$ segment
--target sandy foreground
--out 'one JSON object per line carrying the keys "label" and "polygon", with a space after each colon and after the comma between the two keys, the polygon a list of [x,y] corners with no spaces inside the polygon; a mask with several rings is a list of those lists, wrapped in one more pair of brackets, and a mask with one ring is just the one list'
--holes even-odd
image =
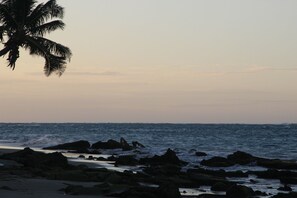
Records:
{"label": "sandy foreground", "polygon": [[[87,198],[91,197],[104,198],[104,196],[75,196],[67,195],[59,189],[65,188],[68,184],[75,185],[81,185],[87,187],[97,184],[93,182],[80,182],[60,181],[43,179],[41,178],[39,179],[27,177],[11,175],[6,173],[0,172],[0,198],[66,198],[70,197],[75,198]],[[0,155],[6,153],[14,152],[18,150],[17,148],[0,148]],[[15,163],[10,161],[0,160],[0,167],[7,166],[16,165]]]}

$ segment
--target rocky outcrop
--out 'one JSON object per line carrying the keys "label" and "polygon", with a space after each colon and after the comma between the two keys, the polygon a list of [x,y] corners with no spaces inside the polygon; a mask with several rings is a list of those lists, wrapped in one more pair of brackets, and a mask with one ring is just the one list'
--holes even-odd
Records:
{"label": "rocky outcrop", "polygon": [[24,165],[25,167],[40,168],[52,168],[59,167],[64,168],[68,167],[68,163],[67,158],[60,153],[57,152],[53,153],[46,154],[41,152],[37,152],[30,149],[30,148],[26,148],[23,150],[12,153],[6,154],[0,156],[1,159],[12,160]]}
{"label": "rocky outcrop", "polygon": [[150,158],[143,158],[139,160],[140,164],[153,165],[171,164],[176,165],[182,166],[187,164],[188,163],[181,160],[177,157],[176,153],[170,149],[168,149],[165,154],[160,156],[156,155],[154,157]]}
{"label": "rocky outcrop", "polygon": [[233,163],[236,164],[244,165],[252,163],[257,161],[258,158],[253,156],[250,154],[244,152],[238,151],[232,154],[227,156],[227,159]]}
{"label": "rocky outcrop", "polygon": [[203,160],[201,161],[201,165],[205,166],[214,167],[229,167],[234,165],[236,164],[232,161],[226,158],[222,157],[214,157],[212,158],[207,160]]}
{"label": "rocky outcrop", "polygon": [[123,165],[128,166],[134,166],[138,164],[138,160],[134,158],[136,157],[132,155],[122,155],[124,156],[119,156],[119,157],[115,159],[115,166]]}
{"label": "rocky outcrop", "polygon": [[233,186],[227,190],[226,194],[227,198],[247,198],[251,197],[255,194],[252,188],[247,187],[245,186],[239,185],[235,185]]}
{"label": "rocky outcrop", "polygon": [[120,149],[128,151],[126,150],[132,150],[133,147],[127,143],[127,142],[123,137],[122,139],[121,137],[120,142],[118,142],[116,141],[111,139],[106,142],[104,142],[100,141],[95,143],[90,147],[93,149]]}

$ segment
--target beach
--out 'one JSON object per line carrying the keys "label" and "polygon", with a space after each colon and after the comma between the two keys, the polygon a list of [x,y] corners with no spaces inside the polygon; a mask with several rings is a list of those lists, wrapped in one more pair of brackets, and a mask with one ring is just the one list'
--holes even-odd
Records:
{"label": "beach", "polygon": [[[240,191],[247,191],[249,195],[261,197],[272,197],[282,193],[289,194],[297,191],[296,159],[296,147],[294,147],[297,125],[216,125],[152,124],[0,124],[1,133],[0,166],[2,178],[11,178],[7,180],[1,180],[0,191],[3,195],[34,197],[34,193],[40,194],[55,194],[51,196],[98,196],[127,197],[131,196],[142,197],[144,193],[157,197],[165,197],[162,193],[168,189],[173,189],[176,197],[201,197],[205,196],[226,197],[230,188],[234,187]],[[10,156],[6,154],[14,152],[18,153]],[[6,169],[1,164],[6,164]]]}
{"label": "beach", "polygon": [[[174,150],[169,149],[161,155],[142,157],[141,150],[146,147],[138,142],[128,143],[123,137],[120,141],[112,140],[99,142],[91,145],[88,141],[79,141],[56,145],[42,149],[35,149],[3,146],[0,150],[0,172],[1,176],[0,187],[0,195],[8,198],[23,197],[76,197],[80,198],[91,197],[172,197],[224,197],[228,198],[239,197],[271,197],[276,198],[283,196],[290,198],[296,196],[297,166],[297,161],[272,159],[257,157],[244,152],[238,151],[225,157],[219,156],[205,158],[201,161],[199,166],[193,166],[179,158]],[[196,157],[204,157],[209,154],[202,152],[195,152]]]}

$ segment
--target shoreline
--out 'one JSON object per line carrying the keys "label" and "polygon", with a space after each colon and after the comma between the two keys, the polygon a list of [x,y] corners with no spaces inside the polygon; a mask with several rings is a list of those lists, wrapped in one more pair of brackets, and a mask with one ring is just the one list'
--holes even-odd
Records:
{"label": "shoreline", "polygon": [[[91,180],[82,179],[82,181],[74,181],[64,180],[60,178],[57,180],[39,177],[25,177],[21,174],[11,175],[2,171],[1,170],[0,189],[0,195],[4,195],[9,198],[26,197],[31,198],[41,196],[41,194],[45,192],[53,197],[65,196],[60,190],[61,189],[66,186],[65,183],[70,184],[73,186],[81,186],[85,189],[95,189],[89,185],[99,184]],[[106,173],[111,174],[115,171],[118,178],[120,173],[126,174],[126,171],[130,173],[136,166],[131,164],[125,168],[125,165],[115,165],[114,162],[118,160],[120,156],[114,158],[115,161],[109,160],[102,161],[96,160],[104,157],[107,159],[115,156],[102,153],[104,154],[96,154],[76,153],[64,151],[62,154],[67,157],[68,161],[71,166],[80,167],[84,169],[97,170],[106,170]],[[244,184],[248,187],[252,187],[254,189],[269,193],[259,197],[270,197],[284,191],[278,191],[268,187],[274,184],[274,188],[281,186],[278,182],[277,183],[269,185],[269,180],[265,179],[261,180],[256,177],[247,177],[245,176],[232,178],[220,181],[227,182],[234,182],[240,184],[244,181],[249,182],[253,180],[258,182],[250,185]],[[182,187],[178,187],[182,197],[198,197],[207,194],[214,196],[221,196],[225,197],[226,194],[222,192],[212,190],[213,186],[208,184],[204,188],[202,184],[198,189],[194,186]],[[22,151],[25,148],[21,147],[5,146],[0,146],[0,155],[5,154]],[[205,173],[210,179],[218,177],[211,174],[218,174],[217,169],[209,168],[211,169],[205,169]],[[54,186],[59,187],[59,189],[47,188],[35,188],[35,183],[46,186]],[[50,150],[36,149],[33,150],[47,154],[56,152],[58,150]],[[98,194],[94,195],[86,195],[74,196],[79,198],[86,198],[92,196],[98,196]],[[267,189],[255,188],[255,185],[260,186],[265,184]],[[6,165],[9,167],[14,167],[17,165],[10,162]],[[4,162],[0,160],[0,169],[6,166],[1,166],[9,161]],[[184,173],[180,172],[173,173],[182,175],[176,177],[185,177]],[[293,192],[296,192],[297,186],[293,185],[289,185],[292,186]],[[195,169],[189,169],[195,171],[192,173],[197,174],[194,172],[201,168]],[[9,178],[7,181],[3,180],[4,177]],[[159,171],[163,172],[162,165]],[[231,173],[232,167],[228,169]],[[74,197],[69,195],[65,195],[68,197]],[[152,174],[161,174],[157,172]],[[202,173],[198,171],[198,175]],[[6,190],[7,184],[9,188]],[[291,192],[283,192],[287,194]],[[99,198],[104,197],[103,194]],[[79,157],[84,155],[84,158]],[[124,152],[121,153],[125,156]],[[21,167],[18,164],[17,167]],[[13,188],[9,186],[15,186]],[[121,178],[123,175],[120,175]]]}

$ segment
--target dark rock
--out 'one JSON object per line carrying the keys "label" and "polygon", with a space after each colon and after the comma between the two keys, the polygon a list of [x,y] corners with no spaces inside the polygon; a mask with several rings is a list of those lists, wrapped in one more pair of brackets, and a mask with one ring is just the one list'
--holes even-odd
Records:
{"label": "dark rock", "polygon": [[95,143],[90,147],[93,149],[118,149],[122,148],[121,144],[118,142],[114,140],[108,140],[107,142],[103,142],[99,141],[100,142]]}
{"label": "dark rock", "polygon": [[95,158],[92,156],[90,156],[86,159],[90,160],[94,160]]}
{"label": "dark rock", "polygon": [[181,167],[176,165],[170,164],[166,164],[164,165],[154,166],[150,166],[143,169],[143,172],[148,173],[148,174],[158,176],[162,175],[167,176],[179,175],[181,170]]}
{"label": "dark rock", "polygon": [[90,147],[90,143],[87,141],[86,141],[80,140],[82,141],[78,141],[70,143],[62,144],[50,147],[47,147],[43,149],[52,150],[77,150],[75,151],[82,150],[86,150]]}
{"label": "dark rock", "polygon": [[137,141],[132,141],[132,146],[135,148],[145,148],[145,146]]}
{"label": "dark rock", "polygon": [[96,195],[103,194],[103,190],[101,188],[97,187],[86,187],[78,185],[70,185],[65,188],[60,190],[65,192],[65,194],[70,195]]}
{"label": "dark rock", "polygon": [[123,181],[122,177],[118,174],[117,173],[113,173],[109,175],[105,180],[105,182],[113,184],[119,184]]}
{"label": "dark rock", "polygon": [[124,192],[113,196],[125,198],[169,198],[181,198],[181,196],[179,192],[179,189],[173,184],[165,183],[167,184],[162,184],[157,188],[141,186],[132,188]]}
{"label": "dark rock", "polygon": [[195,155],[199,157],[207,156],[208,155],[204,152],[195,152]]}
{"label": "dark rock", "polygon": [[116,161],[117,159],[118,158],[114,156],[114,155],[111,156],[106,159],[109,161]]}
{"label": "dark rock", "polygon": [[138,160],[136,159],[135,158],[133,155],[123,155],[125,156],[120,156],[117,158],[116,158],[115,162],[115,166],[121,165],[130,166],[134,166],[138,164]]}
{"label": "dark rock", "polygon": [[170,149],[169,148],[165,154],[161,156],[155,155],[154,157],[150,158],[143,158],[138,161],[142,164],[158,165],[167,164],[181,165],[185,165],[188,163],[181,160],[177,157],[175,152]]}
{"label": "dark rock", "polygon": [[254,195],[257,196],[267,196],[269,195],[265,192],[262,192],[258,190],[254,192]]}
{"label": "dark rock", "polygon": [[201,161],[201,165],[205,166],[214,167],[229,167],[234,165],[236,164],[231,161],[223,157],[214,157],[212,158],[207,160],[203,160]]}
{"label": "dark rock", "polygon": [[141,186],[142,187],[137,187],[131,188],[128,190],[122,193],[112,195],[115,197],[128,198],[161,198],[156,195],[156,189],[151,187],[147,187]]}
{"label": "dark rock", "polygon": [[197,198],[226,198],[226,196],[224,195],[220,195],[206,194],[202,194],[197,196],[199,197]]}
{"label": "dark rock", "polygon": [[125,151],[127,151],[132,150],[132,146],[130,146],[124,138],[121,138],[120,140],[121,148]]}
{"label": "dark rock", "polygon": [[252,171],[248,173],[256,175],[260,178],[267,179],[278,179],[284,184],[297,184],[297,172],[289,171],[282,171],[273,169],[269,169],[265,171]]}
{"label": "dark rock", "polygon": [[283,193],[278,193],[278,194],[271,197],[272,198],[296,198],[297,196],[297,192],[291,192],[287,194]]}
{"label": "dark rock", "polygon": [[167,184],[162,184],[158,187],[157,192],[158,197],[167,198],[181,198],[181,195],[179,191],[179,188],[175,185],[171,183],[165,183]]}
{"label": "dark rock", "polygon": [[30,148],[26,148],[23,150],[12,153],[5,154],[1,156],[0,157],[2,159],[12,160],[22,164],[26,167],[33,167],[46,168],[44,167],[51,168],[58,167],[65,168],[69,165],[68,164],[67,158],[60,153],[54,152],[56,153],[52,153],[46,154],[41,152],[37,152],[30,149]]}
{"label": "dark rock", "polygon": [[210,170],[201,168],[198,168],[194,169],[188,169],[187,172],[190,173],[197,173],[210,175],[220,177],[248,177],[248,173],[244,173],[243,171],[226,171],[222,169],[218,170]]}
{"label": "dark rock", "polygon": [[226,195],[227,198],[248,198],[254,195],[254,193],[253,189],[245,186],[239,185],[235,185],[233,186],[227,190]]}
{"label": "dark rock", "polygon": [[212,191],[224,191],[225,192],[231,187],[230,184],[228,184],[221,182],[217,182],[219,183],[215,183],[211,188]]}
{"label": "dark rock", "polygon": [[279,191],[284,191],[291,192],[292,190],[292,188],[290,186],[286,185],[283,186],[278,188]]}
{"label": "dark rock", "polygon": [[[111,161],[103,157],[99,157],[98,156],[97,161]],[[113,161],[115,160],[110,160]]]}
{"label": "dark rock", "polygon": [[95,143],[90,147],[93,149],[123,149],[125,151],[130,150],[132,149],[132,145],[131,147],[123,137],[122,139],[121,137],[120,142],[118,142],[114,140],[108,140],[107,142],[103,142],[99,141],[100,142]]}
{"label": "dark rock", "polygon": [[252,163],[257,161],[258,158],[255,157],[247,153],[239,151],[236,152],[232,154],[227,156],[227,159],[231,161],[233,162],[231,163],[237,164],[244,165]]}
{"label": "dark rock", "polygon": [[258,166],[262,166],[267,168],[278,169],[295,170],[297,170],[297,163],[294,161],[283,160],[275,159],[266,159],[260,158],[262,159],[258,159],[257,164]]}
{"label": "dark rock", "polygon": [[0,190],[13,191],[13,189],[7,186],[2,186],[1,188],[0,186]]}
{"label": "dark rock", "polygon": [[226,179],[226,178],[218,176],[216,176],[205,174],[191,172],[187,172],[188,178],[192,180],[195,184],[202,186],[209,186],[216,185],[214,184],[221,182],[219,183],[224,183],[228,185],[234,185],[234,182],[231,182]]}

